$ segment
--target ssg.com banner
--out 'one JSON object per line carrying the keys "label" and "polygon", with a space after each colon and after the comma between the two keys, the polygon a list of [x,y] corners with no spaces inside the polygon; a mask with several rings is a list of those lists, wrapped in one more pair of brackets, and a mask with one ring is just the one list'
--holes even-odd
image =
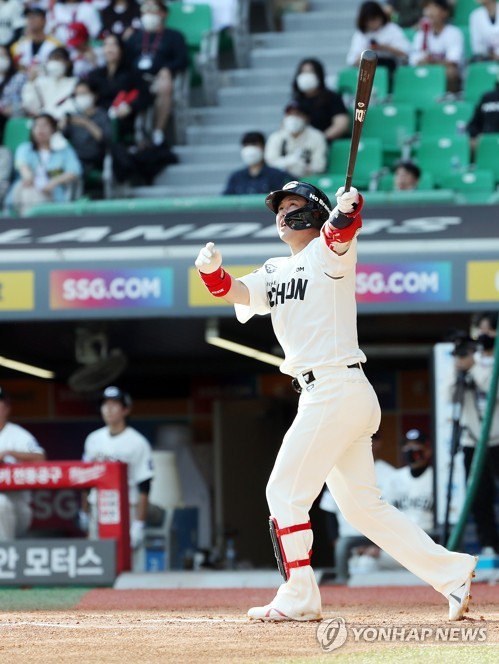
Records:
{"label": "ssg.com banner", "polygon": [[452,270],[450,262],[413,262],[409,263],[359,264],[357,268],[356,285],[357,302],[362,303],[395,302],[446,302],[451,300],[451,278]]}

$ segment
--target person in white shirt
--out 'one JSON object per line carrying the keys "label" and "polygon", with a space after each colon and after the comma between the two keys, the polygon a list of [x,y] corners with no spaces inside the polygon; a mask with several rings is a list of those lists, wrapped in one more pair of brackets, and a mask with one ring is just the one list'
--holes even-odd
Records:
{"label": "person in white shirt", "polygon": [[[42,461],[46,458],[45,452],[31,433],[22,427],[9,421],[11,409],[11,399],[4,389],[0,386],[0,469],[3,465]],[[31,496],[29,491],[22,491],[0,492],[0,541],[7,541],[12,540],[26,533],[31,525],[33,513],[30,502]]]}
{"label": "person in white shirt", "polygon": [[437,64],[446,66],[447,86],[447,91],[453,93],[460,92],[464,63],[464,36],[462,30],[458,27],[449,23],[452,8],[447,0],[425,0],[423,7],[423,17],[420,28],[413,37],[409,59],[409,65],[426,65]]}
{"label": "person in white shirt", "polygon": [[475,9],[470,13],[469,20],[470,37],[472,56],[472,61],[483,60],[499,61],[499,3],[495,0],[475,0],[480,6]]}
{"label": "person in white shirt", "polygon": [[272,167],[287,171],[295,178],[301,178],[311,174],[319,174],[324,172],[327,166],[328,150],[328,144],[323,132],[310,126],[308,112],[299,100],[291,100],[284,109],[284,116],[281,128],[269,135],[265,148],[264,157],[267,164]]}
{"label": "person in white shirt", "polygon": [[[135,429],[128,425],[127,418],[131,412],[132,402],[130,394],[115,386],[109,386],[102,392],[101,413],[105,426],[89,434],[84,443],[83,461],[120,461],[127,464],[130,513],[130,542],[133,550],[143,545],[145,527],[150,506],[148,497],[154,473],[151,447],[146,438]],[[96,491],[91,489],[87,500],[83,499],[80,523],[84,530],[87,526],[90,536],[97,537]]]}
{"label": "person in white shirt", "polygon": [[47,32],[64,44],[66,44],[71,35],[70,25],[76,22],[85,24],[91,39],[96,39],[100,34],[102,27],[100,15],[97,9],[93,4],[86,2],[80,2],[72,0],[59,0],[52,5],[50,10],[47,15]]}
{"label": "person in white shirt", "polygon": [[292,384],[300,394],[296,417],[285,435],[266,488],[266,495],[270,513],[269,526],[277,563],[284,580],[270,604],[250,608],[248,618],[265,621],[295,620],[299,621],[320,620],[322,616],[320,591],[311,564],[312,530],[308,511],[326,483],[346,519],[372,541],[445,596],[449,603],[449,620],[460,620],[469,606],[471,580],[476,563],[475,556],[450,551],[439,545],[402,513],[382,499],[376,483],[371,437],[379,428],[381,414],[377,397],[362,368],[367,358],[358,345],[355,296],[357,249],[357,236],[362,226],[363,198],[354,187],[337,189],[334,210],[325,192],[306,182],[292,181],[267,196],[264,202],[274,215],[278,237],[288,246],[291,254],[269,258],[261,268],[239,278],[233,278],[222,266],[222,254],[211,241],[202,247],[195,262],[199,275],[211,294],[233,304],[239,321],[243,324],[255,315],[270,315],[274,331],[285,355],[280,370],[292,377]]}

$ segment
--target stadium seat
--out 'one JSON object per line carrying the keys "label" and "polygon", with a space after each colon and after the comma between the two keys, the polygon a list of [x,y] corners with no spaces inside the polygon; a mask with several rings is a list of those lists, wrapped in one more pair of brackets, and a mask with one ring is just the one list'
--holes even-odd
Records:
{"label": "stadium seat", "polygon": [[490,61],[472,62],[467,65],[463,85],[463,99],[474,105],[478,103],[483,94],[495,89],[496,81],[499,68],[499,63]]}
{"label": "stadium seat", "polygon": [[378,138],[382,140],[383,162],[384,166],[391,166],[395,160],[401,156],[405,146],[409,144],[416,134],[416,108],[410,104],[388,104],[369,107],[366,117],[363,130],[363,138]]}
{"label": "stadium seat", "polygon": [[[394,191],[394,173],[389,173],[384,175],[379,179],[377,191]],[[433,189],[434,182],[431,173],[426,172],[422,173],[417,186],[416,191],[427,191]]]}
{"label": "stadium seat", "polygon": [[[337,92],[343,95],[354,97],[356,91],[358,75],[358,67],[348,67],[341,69],[338,73],[338,77],[336,87]],[[389,83],[388,68],[384,66],[378,66],[376,70],[373,84],[372,97],[373,102],[385,100],[389,92]]]}
{"label": "stadium seat", "polygon": [[423,137],[415,149],[414,155],[414,159],[422,171],[431,173],[433,177],[436,186],[441,186],[443,176],[450,171],[458,172],[468,167],[470,162],[470,148],[469,137],[465,134],[452,137],[442,137],[438,138],[434,137]]}
{"label": "stadium seat", "polygon": [[310,175],[306,177],[306,181],[316,186],[322,190],[326,193],[330,193],[334,194],[339,187],[344,186],[345,180],[345,174],[341,175],[339,173],[334,175]]}
{"label": "stadium seat", "polygon": [[413,104],[418,111],[432,105],[446,95],[446,70],[444,65],[437,64],[412,66],[406,65],[400,66],[395,69],[392,99],[393,103],[406,103]]}
{"label": "stadium seat", "polygon": [[469,22],[469,16],[472,11],[478,7],[478,3],[474,0],[457,0],[454,4],[454,9],[451,18],[451,22],[455,25],[460,27],[464,26],[468,26]]}
{"label": "stadium seat", "polygon": [[495,189],[494,174],[492,170],[486,169],[478,169],[461,172],[444,174],[441,179],[441,187],[451,189],[464,194],[474,193],[491,194]]}
{"label": "stadium seat", "polygon": [[[358,155],[357,156],[354,176],[352,184],[356,187],[364,189],[368,187],[370,182],[381,169],[383,164],[382,140],[378,138],[362,138],[359,143]],[[338,139],[333,142],[329,154],[329,164],[327,174],[334,178],[340,177],[341,185],[343,185],[347,168],[351,142],[350,139]]]}
{"label": "stadium seat", "polygon": [[466,125],[470,119],[473,113],[473,107],[471,103],[467,101],[453,101],[434,105],[423,110],[421,114],[420,125],[420,129],[421,135],[425,137],[434,136],[454,136],[465,131]]}
{"label": "stadium seat", "polygon": [[476,149],[475,160],[477,169],[489,169],[494,173],[495,183],[499,183],[499,133],[492,133],[490,134],[483,134],[479,137]]}
{"label": "stadium seat", "polygon": [[31,118],[21,117],[12,117],[7,120],[5,126],[3,140],[3,145],[8,148],[14,153],[19,145],[30,140],[30,133],[33,120]]}

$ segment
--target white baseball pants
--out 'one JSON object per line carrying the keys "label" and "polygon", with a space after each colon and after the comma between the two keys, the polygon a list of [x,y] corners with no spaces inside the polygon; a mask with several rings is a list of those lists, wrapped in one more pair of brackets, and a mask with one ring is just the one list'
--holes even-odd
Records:
{"label": "white baseball pants", "polygon": [[[271,515],[275,517],[280,528],[308,522],[310,508],[326,482],[345,518],[356,528],[405,567],[446,596],[461,585],[474,565],[474,558],[466,554],[451,552],[436,543],[420,528],[394,507],[380,498],[381,493],[376,484],[371,438],[380,425],[380,408],[375,392],[361,369],[327,367],[313,370],[317,380],[301,392],[296,418],[284,438],[267,486],[267,499]],[[291,570],[289,581],[280,587],[276,600],[281,611],[320,610],[320,597],[315,578],[310,566]],[[310,529],[281,537],[288,562],[305,558],[312,547],[313,534]]]}
{"label": "white baseball pants", "polygon": [[30,506],[22,496],[15,496],[13,492],[0,494],[0,541],[6,541],[15,539],[26,532],[30,527],[32,519],[32,510]]}

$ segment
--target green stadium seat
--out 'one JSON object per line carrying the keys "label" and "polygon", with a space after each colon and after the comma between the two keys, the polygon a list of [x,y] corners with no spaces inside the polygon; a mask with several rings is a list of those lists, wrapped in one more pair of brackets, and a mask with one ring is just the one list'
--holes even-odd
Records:
{"label": "green stadium seat", "polygon": [[[348,95],[354,97],[356,91],[358,75],[358,67],[347,67],[342,69],[338,73],[338,77],[336,87],[337,92],[343,95]],[[389,90],[389,81],[388,68],[384,66],[379,66],[376,69],[373,85],[372,96],[372,102],[384,100],[388,96]]]}
{"label": "green stadium seat", "polygon": [[452,189],[458,192],[466,194],[471,193],[478,192],[489,194],[495,190],[495,179],[493,171],[488,169],[477,169],[461,172],[445,173],[441,179],[441,186],[444,188]]}
{"label": "green stadium seat", "polygon": [[432,105],[446,94],[446,70],[444,65],[437,64],[412,66],[406,65],[400,66],[395,70],[393,87],[392,102],[397,103],[406,103],[413,104],[418,111]]}
{"label": "green stadium seat", "polygon": [[370,107],[367,113],[363,129],[363,138],[378,138],[382,140],[383,162],[385,166],[391,166],[395,160],[399,158],[404,147],[416,135],[416,108],[410,104],[387,103],[387,104]]}
{"label": "green stadium seat", "polygon": [[7,120],[4,128],[3,145],[8,148],[14,153],[19,145],[30,140],[30,133],[33,121],[31,118],[21,117],[12,117]]}
{"label": "green stadium seat", "polygon": [[467,65],[463,85],[463,99],[469,102],[473,105],[477,104],[482,96],[487,92],[494,90],[496,84],[497,76],[499,69],[499,63],[490,61],[472,62]]}
{"label": "green stadium seat", "polygon": [[423,110],[421,114],[420,123],[420,129],[421,135],[425,137],[434,136],[453,136],[465,132],[465,128],[473,113],[473,107],[471,103],[467,101],[452,101],[434,105]]}
{"label": "green stadium seat", "polygon": [[476,0],[457,0],[454,4],[454,8],[453,12],[451,16],[451,22],[455,25],[460,27],[464,26],[468,26],[470,13],[479,6]]}
{"label": "green stadium seat", "polygon": [[[427,191],[433,189],[434,183],[433,176],[427,172],[422,173],[417,186],[416,191]],[[384,175],[379,179],[378,184],[378,191],[394,191],[394,173],[389,173]]]}
{"label": "green stadium seat", "polygon": [[341,175],[339,174],[331,175],[327,174],[323,175],[309,175],[304,178],[307,182],[316,186],[322,190],[326,193],[331,192],[334,194],[339,187],[344,186],[345,180],[345,174]]}
{"label": "green stadium seat", "polygon": [[[378,138],[362,138],[359,143],[359,146],[354,175],[352,185],[358,188],[367,188],[372,178],[381,170],[383,163],[382,141]],[[332,143],[329,154],[329,162],[327,174],[334,178],[340,177],[341,183],[341,187],[344,183],[351,143],[350,139],[338,139]]]}
{"label": "green stadium seat", "polygon": [[468,167],[470,162],[470,147],[469,138],[466,134],[452,137],[422,137],[414,152],[414,159],[422,171],[431,173],[433,177],[436,186],[441,186],[441,182],[444,175],[450,171],[457,172]]}
{"label": "green stadium seat", "polygon": [[475,161],[477,169],[489,169],[493,172],[496,183],[499,183],[499,133],[492,133],[490,134],[484,134],[480,135],[476,148]]}

